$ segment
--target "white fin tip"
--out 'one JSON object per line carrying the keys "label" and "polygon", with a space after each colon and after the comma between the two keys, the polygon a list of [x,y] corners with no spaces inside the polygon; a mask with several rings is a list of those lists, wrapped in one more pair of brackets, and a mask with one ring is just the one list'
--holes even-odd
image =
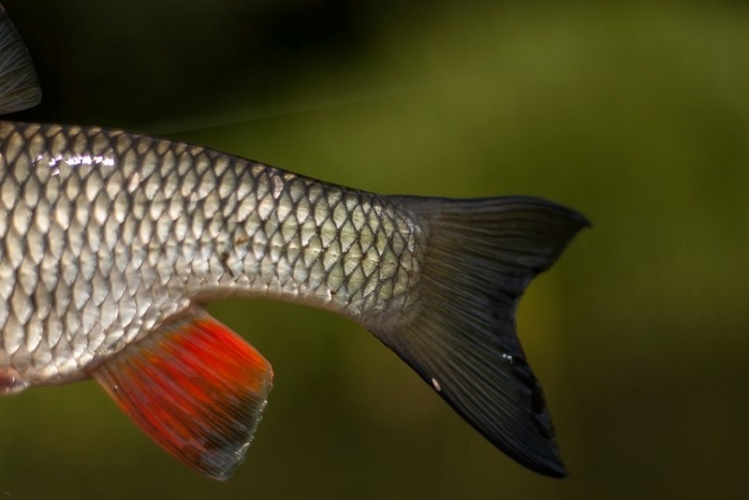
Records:
{"label": "white fin tip", "polygon": [[441,386],[438,381],[437,379],[433,378],[431,380],[432,385],[437,392],[441,392]]}

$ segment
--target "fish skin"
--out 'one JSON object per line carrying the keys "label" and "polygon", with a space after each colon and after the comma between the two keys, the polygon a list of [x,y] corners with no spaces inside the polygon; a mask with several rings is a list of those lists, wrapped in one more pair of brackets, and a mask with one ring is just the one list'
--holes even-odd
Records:
{"label": "fish skin", "polygon": [[67,126],[0,122],[0,307],[0,372],[16,374],[6,393],[32,385],[63,383],[83,378],[100,363],[195,303],[223,297],[263,297],[310,305],[358,319],[363,315],[405,314],[416,303],[419,268],[426,235],[410,214],[381,196],[335,186],[205,148],[121,131]]}

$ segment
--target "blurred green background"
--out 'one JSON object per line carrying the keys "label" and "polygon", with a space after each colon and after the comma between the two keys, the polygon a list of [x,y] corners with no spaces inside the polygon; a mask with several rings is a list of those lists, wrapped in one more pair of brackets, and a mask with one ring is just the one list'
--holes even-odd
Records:
{"label": "blurred green background", "polygon": [[532,285],[519,309],[519,329],[529,358],[544,384],[570,477],[560,482],[528,472],[498,452],[467,425],[386,348],[350,321],[314,310],[269,302],[216,302],[210,310],[257,347],[274,365],[277,380],[266,413],[245,463],[228,483],[217,483],[198,476],[151,444],[93,382],[39,389],[0,400],[0,497],[27,499],[123,498],[436,499],[542,498],[579,499],[746,498],[749,433],[749,265],[749,10],[743,2],[491,2],[213,1],[4,0],[5,5],[31,48],[46,90],[44,104],[18,118],[123,127],[188,140],[334,182],[379,192],[465,197],[517,193],[547,197],[579,209],[593,221],[594,229],[582,233],[555,267]]}

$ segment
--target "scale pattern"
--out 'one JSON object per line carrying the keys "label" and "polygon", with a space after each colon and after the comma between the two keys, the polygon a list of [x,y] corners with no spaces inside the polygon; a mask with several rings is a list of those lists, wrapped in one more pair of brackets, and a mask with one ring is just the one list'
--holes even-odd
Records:
{"label": "scale pattern", "polygon": [[0,374],[5,373],[5,392],[19,391],[28,384],[65,382],[86,376],[97,364],[143,336],[194,302],[229,296],[263,296],[327,308],[359,320],[387,317],[390,311],[406,312],[416,306],[419,274],[426,238],[425,230],[393,199],[326,184],[272,167],[196,146],[106,129],[0,122]]}

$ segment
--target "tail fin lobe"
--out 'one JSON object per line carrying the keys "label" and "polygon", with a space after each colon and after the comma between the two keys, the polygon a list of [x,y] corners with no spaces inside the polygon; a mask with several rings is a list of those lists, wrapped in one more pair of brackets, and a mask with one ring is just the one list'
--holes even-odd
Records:
{"label": "tail fin lobe", "polygon": [[424,221],[429,233],[419,289],[421,304],[419,312],[399,328],[373,327],[372,332],[411,366],[467,421],[497,447],[525,466],[540,473],[556,477],[566,476],[554,436],[554,431],[540,385],[527,362],[516,333],[515,312],[519,297],[534,276],[550,267],[577,232],[590,224],[585,218],[570,209],[539,199],[523,197],[511,197],[476,200],[421,199],[404,197],[398,200]]}

